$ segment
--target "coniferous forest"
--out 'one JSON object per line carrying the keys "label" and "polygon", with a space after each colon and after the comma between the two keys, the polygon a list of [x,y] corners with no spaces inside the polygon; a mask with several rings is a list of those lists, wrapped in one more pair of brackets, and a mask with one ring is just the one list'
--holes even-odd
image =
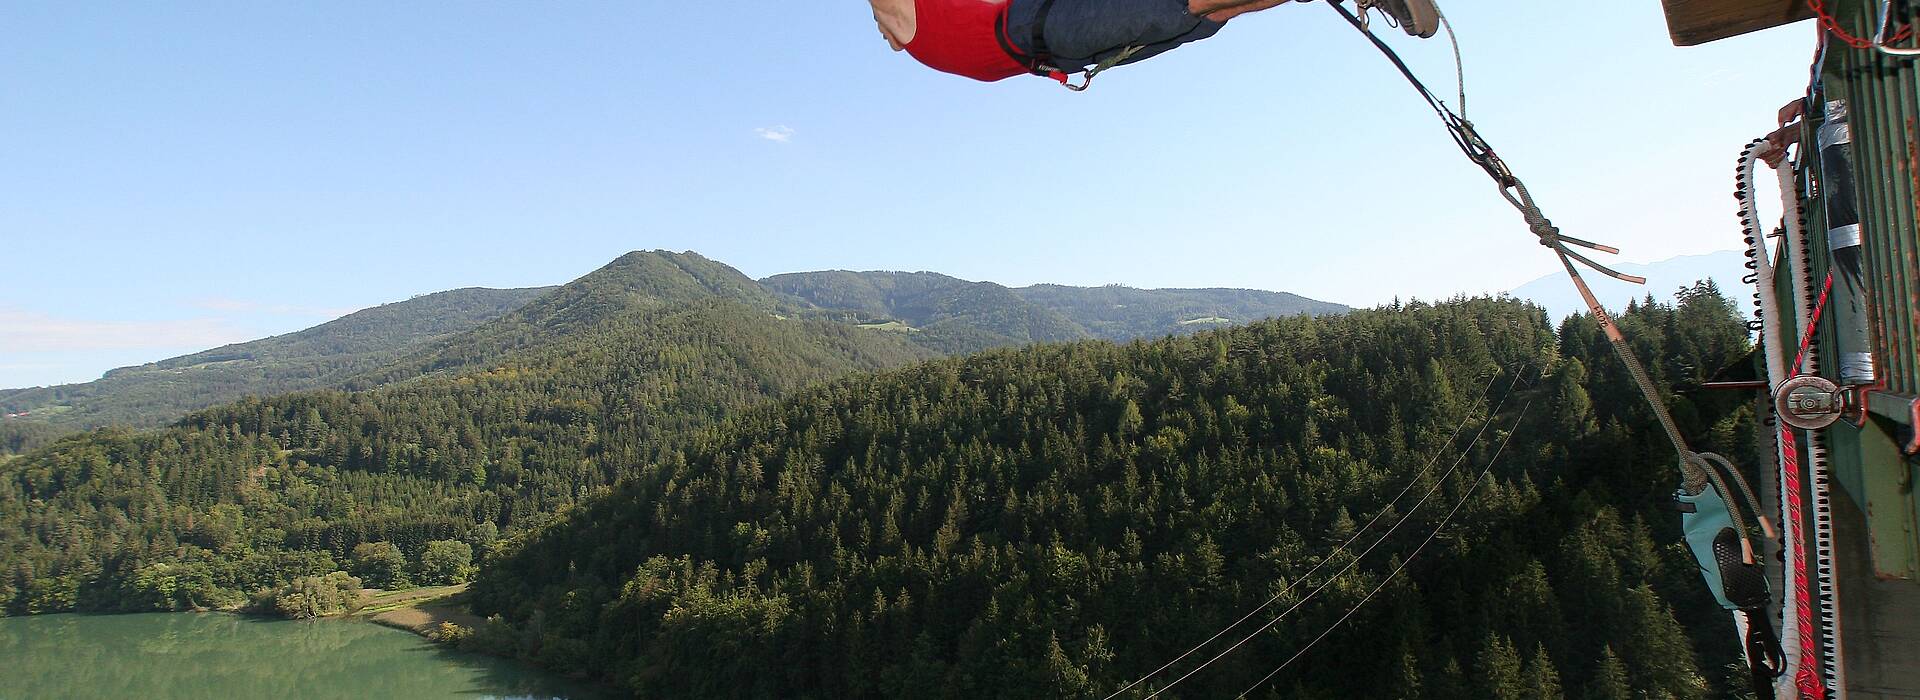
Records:
{"label": "coniferous forest", "polygon": [[[1554,334],[1536,308],[1506,301],[1460,300],[1354,313],[1337,319],[1289,319],[1192,337],[1120,345],[1085,343],[991,352],[837,383],[739,416],[600,497],[501,547],[476,586],[479,609],[503,618],[482,644],[660,697],[1101,697],[1183,652],[1279,592],[1281,610],[1324,583],[1327,589],[1291,617],[1172,691],[1171,697],[1232,697],[1253,686],[1255,697],[1561,697],[1708,697],[1733,651],[1689,641],[1724,639],[1724,617],[1706,601],[1664,503],[1672,488],[1671,457],[1648,423],[1592,321],[1575,317]],[[1746,337],[1728,302],[1705,286],[1673,305],[1636,306],[1623,321],[1672,382],[1740,357]],[[1406,485],[1436,495],[1383,543],[1346,577],[1329,577],[1364,547],[1353,547],[1312,578],[1307,573]],[[1751,425],[1743,407],[1677,397],[1687,429],[1712,446],[1739,455]],[[1262,686],[1254,684],[1379,586],[1383,589],[1300,662]],[[1225,641],[1130,692],[1143,697],[1226,646]],[[1417,561],[1405,559],[1454,502],[1466,505]]]}
{"label": "coniferous forest", "polygon": [[[1187,651],[1271,597],[1277,606],[1122,696],[1146,697],[1249,633],[1247,643],[1159,696],[1523,698],[1710,697],[1725,692],[1730,635],[1680,547],[1670,507],[1673,457],[1591,318],[1550,326],[1540,309],[1512,300],[1464,299],[1268,321],[1194,335],[1125,343],[1080,341],[941,358],[908,335],[786,309],[723,271],[689,260],[617,265],[373,375],[362,390],[332,389],[245,400],[197,412],[161,431],[110,429],[74,436],[0,464],[0,608],[9,614],[223,607],[272,590],[295,591],[310,615],[346,581],[450,576],[478,560],[472,605],[494,619],[465,643],[655,697],[1102,697]],[[1748,351],[1734,306],[1705,284],[1668,303],[1638,303],[1620,321],[1669,388],[1695,383]],[[1705,450],[1751,455],[1752,413],[1735,399],[1675,392],[1676,419]],[[1254,629],[1317,589],[1318,593],[1264,633]],[[1262,678],[1311,643],[1301,660]]]}

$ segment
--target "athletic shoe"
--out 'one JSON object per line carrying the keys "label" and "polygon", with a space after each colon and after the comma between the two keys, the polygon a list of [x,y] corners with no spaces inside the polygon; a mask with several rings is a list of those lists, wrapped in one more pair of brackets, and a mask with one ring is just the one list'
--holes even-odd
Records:
{"label": "athletic shoe", "polygon": [[1420,38],[1429,38],[1435,35],[1440,28],[1440,14],[1434,0],[1355,0],[1362,9],[1379,9],[1408,34]]}

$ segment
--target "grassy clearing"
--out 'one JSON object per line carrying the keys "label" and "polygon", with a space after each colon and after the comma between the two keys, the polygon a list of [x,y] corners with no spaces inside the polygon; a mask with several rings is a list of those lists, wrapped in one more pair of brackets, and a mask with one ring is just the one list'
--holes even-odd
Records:
{"label": "grassy clearing", "polygon": [[486,621],[467,610],[463,598],[467,584],[450,586],[431,587],[394,591],[368,589],[363,592],[361,608],[353,615],[373,623],[405,630],[428,636],[446,622],[473,630]]}
{"label": "grassy clearing", "polygon": [[468,587],[467,583],[449,586],[416,588],[390,591],[378,589],[363,589],[358,615],[374,615],[407,607],[416,607],[422,605],[447,605],[459,603],[456,597],[465,592]]}
{"label": "grassy clearing", "polygon": [[902,322],[897,320],[888,322],[858,324],[859,328],[868,329],[912,333],[920,332],[920,330]]}

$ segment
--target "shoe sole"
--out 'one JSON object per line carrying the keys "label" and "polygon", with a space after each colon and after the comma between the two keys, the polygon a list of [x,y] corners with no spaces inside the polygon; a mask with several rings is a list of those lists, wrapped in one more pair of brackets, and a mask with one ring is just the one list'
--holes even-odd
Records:
{"label": "shoe sole", "polygon": [[1429,38],[1435,35],[1440,28],[1439,11],[1433,0],[1387,0],[1404,11],[1399,15],[1405,18],[1401,27],[1407,34],[1420,38]]}

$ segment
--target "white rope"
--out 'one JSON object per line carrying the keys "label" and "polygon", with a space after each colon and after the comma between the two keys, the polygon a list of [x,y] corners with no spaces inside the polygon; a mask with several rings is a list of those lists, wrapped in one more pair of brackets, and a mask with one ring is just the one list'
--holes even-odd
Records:
{"label": "white rope", "polygon": [[[1834,539],[1831,500],[1831,476],[1823,433],[1810,430],[1807,434],[1807,458],[1803,467],[1806,471],[1810,498],[1810,541],[1813,551],[1814,574],[1812,578],[1813,594],[1820,603],[1815,623],[1819,629],[1822,660],[1826,668],[1821,676],[1831,693],[1844,687],[1843,651],[1839,634],[1840,621],[1836,613],[1839,595],[1834,582]],[[1795,328],[1804,333],[1814,317],[1813,298],[1814,291],[1808,235],[1799,221],[1788,221],[1785,248],[1788,254],[1796,324]],[[1820,348],[1815,344],[1806,348],[1802,370],[1804,374],[1818,374]]]}
{"label": "white rope", "polygon": [[1508,387],[1507,392],[1489,415],[1489,419],[1449,468],[1407,513],[1375,541],[1345,566],[1281,613],[1249,634],[1168,684],[1148,695],[1142,700],[1150,700],[1173,688],[1209,666],[1232,653],[1277,624],[1310,601],[1355,567],[1411,519],[1428,500],[1445,486],[1446,480],[1458,471],[1459,466],[1471,452],[1492,424],[1492,419],[1504,406],[1519,378],[1520,373],[1516,373],[1514,380]]}
{"label": "white rope", "polygon": [[[1302,575],[1287,583],[1282,590],[1260,605],[1179,656],[1137,679],[1117,689],[1102,700],[1110,700],[1139,684],[1146,681],[1199,651],[1283,598],[1301,581],[1310,578],[1329,562],[1352,546],[1400,502],[1423,477],[1430,473],[1446,450],[1473,419],[1475,412],[1468,412],[1440,448],[1434,452],[1433,456],[1393,499],[1381,507],[1369,521]],[[1499,377],[1496,373],[1482,390],[1483,400]],[[1511,383],[1508,392],[1512,390]]]}
{"label": "white rope", "polygon": [[1460,118],[1466,120],[1468,115],[1463,55],[1457,34],[1446,15],[1436,2],[1435,9],[1441,23],[1447,34],[1452,50],[1456,67],[1456,79],[1458,90],[1458,113]]}
{"label": "white rope", "polygon": [[[1469,500],[1496,463],[1514,434],[1514,430],[1510,429],[1495,453],[1464,495],[1418,547],[1344,615],[1278,667],[1236,697],[1244,698],[1311,650],[1315,645],[1342,625],[1398,576],[1445,528]],[[1516,430],[1532,404],[1530,400],[1522,409],[1514,424]]]}
{"label": "white rope", "polygon": [[[1782,316],[1776,288],[1776,276],[1766,232],[1759,219],[1758,209],[1757,164],[1772,148],[1765,139],[1757,139],[1743,152],[1738,170],[1740,184],[1739,213],[1749,246],[1748,254],[1754,261],[1755,281],[1762,325],[1762,340],[1770,397],[1789,378],[1788,361],[1782,343]],[[1775,683],[1775,698],[1798,699],[1797,678],[1801,655],[1798,614],[1788,608],[1798,604],[1797,583],[1793,574],[1802,554],[1795,527],[1781,527],[1780,548],[1783,564],[1781,580],[1781,641],[1784,661],[1782,674]],[[1798,228],[1800,215],[1793,170],[1783,156],[1782,165],[1776,167],[1783,205],[1783,226]],[[1766,431],[1775,451],[1777,483],[1783,487],[1787,483],[1785,445],[1773,431]],[[1745,638],[1744,619],[1735,614],[1741,637]],[[1784,510],[1785,497],[1780,499]]]}

